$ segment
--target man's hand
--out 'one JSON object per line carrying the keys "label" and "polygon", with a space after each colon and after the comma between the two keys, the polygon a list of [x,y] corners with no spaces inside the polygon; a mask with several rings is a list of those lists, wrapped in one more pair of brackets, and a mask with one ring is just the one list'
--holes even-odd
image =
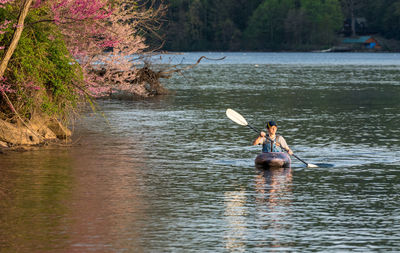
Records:
{"label": "man's hand", "polygon": [[258,137],[253,143],[253,145],[260,145],[264,143],[265,139],[266,133],[262,131]]}

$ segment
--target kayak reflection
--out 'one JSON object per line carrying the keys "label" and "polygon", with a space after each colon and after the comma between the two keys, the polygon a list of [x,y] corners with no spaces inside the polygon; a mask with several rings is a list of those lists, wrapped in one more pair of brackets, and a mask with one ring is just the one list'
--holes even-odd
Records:
{"label": "kayak reflection", "polygon": [[287,221],[290,220],[292,201],[293,197],[292,190],[292,172],[291,168],[275,168],[277,169],[258,170],[258,173],[255,179],[256,201],[256,205],[257,223],[263,224],[262,228],[264,236],[264,243],[273,248],[290,247],[287,240],[284,239],[290,225]]}
{"label": "kayak reflection", "polygon": [[256,198],[258,202],[265,202],[269,203],[270,207],[290,203],[291,198],[292,168],[281,168],[265,169],[261,169],[257,168],[257,175],[255,181],[256,192],[257,192]]}

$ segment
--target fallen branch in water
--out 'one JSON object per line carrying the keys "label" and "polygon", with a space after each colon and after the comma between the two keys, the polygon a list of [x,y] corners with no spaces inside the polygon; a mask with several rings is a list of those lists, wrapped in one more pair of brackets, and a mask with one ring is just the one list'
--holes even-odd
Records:
{"label": "fallen branch in water", "polygon": [[[201,56],[197,61],[195,64],[190,65],[183,68],[178,69],[174,69],[167,71],[163,71],[162,73],[167,76],[167,75],[171,75],[172,73],[179,72],[193,68],[198,65],[201,61],[203,59],[212,60],[216,61],[223,60],[227,57],[225,55],[224,57],[215,59],[209,58],[205,56]],[[176,68],[180,65],[174,65],[169,68]]]}

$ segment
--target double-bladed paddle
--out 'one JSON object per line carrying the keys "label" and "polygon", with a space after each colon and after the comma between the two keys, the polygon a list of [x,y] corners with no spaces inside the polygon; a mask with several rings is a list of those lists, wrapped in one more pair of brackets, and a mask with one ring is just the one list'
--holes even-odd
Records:
{"label": "double-bladed paddle", "polygon": [[[227,109],[226,112],[227,117],[237,124],[244,126],[246,126],[258,133],[260,133],[260,131],[256,128],[249,124],[243,116],[237,112],[232,109]],[[317,165],[308,163],[301,159],[297,156],[295,154],[291,154],[300,161],[304,163],[308,167],[315,168],[319,167]],[[286,150],[285,150],[286,152],[288,151]]]}

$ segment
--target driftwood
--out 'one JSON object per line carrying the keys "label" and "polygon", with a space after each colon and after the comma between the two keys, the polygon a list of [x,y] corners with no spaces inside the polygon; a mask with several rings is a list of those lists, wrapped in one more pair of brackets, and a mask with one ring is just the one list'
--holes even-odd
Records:
{"label": "driftwood", "polygon": [[185,67],[181,68],[177,68],[181,65],[174,65],[170,67],[168,71],[162,71],[163,75],[167,76],[171,76],[173,73],[180,72],[190,69],[191,69],[198,65],[203,59],[212,60],[216,61],[223,60],[227,57],[223,56],[225,57],[215,59],[209,58],[205,56],[201,56],[197,61],[195,64],[189,65]]}
{"label": "driftwood", "polygon": [[93,69],[91,72],[103,78],[103,82],[112,87],[107,95],[114,98],[146,97],[151,97],[159,95],[164,95],[170,92],[160,83],[160,79],[169,79],[175,73],[181,73],[197,66],[203,59],[214,60],[222,60],[226,58],[224,57],[217,59],[212,59],[202,56],[197,61],[195,64],[189,65],[182,67],[180,65],[172,65],[163,70],[156,71],[151,68],[151,64],[145,63],[142,68],[129,71],[123,71],[115,69]]}

